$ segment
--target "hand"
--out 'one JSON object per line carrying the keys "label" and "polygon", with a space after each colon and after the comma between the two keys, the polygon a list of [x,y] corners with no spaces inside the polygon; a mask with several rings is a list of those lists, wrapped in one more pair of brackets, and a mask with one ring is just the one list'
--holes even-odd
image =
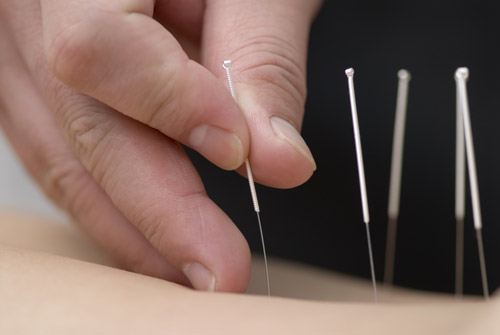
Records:
{"label": "hand", "polygon": [[[243,291],[247,284],[250,265],[249,249],[244,238],[228,217],[207,197],[200,179],[191,163],[177,142],[193,148],[222,169],[236,169],[249,157],[257,181],[273,187],[292,187],[307,181],[315,168],[314,159],[296,129],[300,128],[305,98],[305,59],[309,25],[319,5],[319,0],[213,0],[129,1],[107,0],[78,1],[74,0],[0,0],[0,121],[5,132],[30,172],[45,191],[58,204],[125,268],[206,290]],[[233,73],[239,104],[239,109],[228,92],[221,63],[225,59],[233,59]],[[201,64],[189,59],[185,50],[201,56]]]}

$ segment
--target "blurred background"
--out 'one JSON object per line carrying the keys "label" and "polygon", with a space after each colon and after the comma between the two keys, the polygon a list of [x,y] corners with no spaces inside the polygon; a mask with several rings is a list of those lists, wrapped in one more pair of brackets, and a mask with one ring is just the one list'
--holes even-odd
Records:
{"label": "blurred background", "polygon": [[33,181],[27,173],[2,132],[0,132],[0,209],[18,211],[26,211],[50,217],[62,222],[67,221],[65,214],[53,205]]}

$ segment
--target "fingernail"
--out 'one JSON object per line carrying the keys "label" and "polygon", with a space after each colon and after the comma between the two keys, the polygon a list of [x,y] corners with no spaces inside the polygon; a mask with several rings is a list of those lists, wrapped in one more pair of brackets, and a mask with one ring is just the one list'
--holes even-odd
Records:
{"label": "fingernail", "polygon": [[314,159],[307,145],[302,137],[299,133],[294,126],[287,121],[282,118],[276,116],[272,116],[270,120],[271,120],[271,125],[276,135],[286,141],[290,144],[312,164],[314,170],[316,170],[316,164]]}
{"label": "fingernail", "polygon": [[198,263],[194,262],[195,263],[189,263],[182,267],[183,272],[189,280],[192,285],[196,290],[207,291],[213,292],[215,288],[215,284],[216,282],[215,278],[211,272],[207,268],[202,265]]}
{"label": "fingernail", "polygon": [[244,162],[244,151],[242,142],[238,136],[234,133],[217,127],[206,125],[202,125],[193,129],[189,136],[188,142],[190,146],[211,161],[223,169],[232,170],[237,168]]}

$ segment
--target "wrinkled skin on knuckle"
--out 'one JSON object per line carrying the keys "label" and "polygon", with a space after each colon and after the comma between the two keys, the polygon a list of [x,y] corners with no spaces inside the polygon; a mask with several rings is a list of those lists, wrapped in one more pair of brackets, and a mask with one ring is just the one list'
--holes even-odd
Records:
{"label": "wrinkled skin on knuckle", "polygon": [[84,159],[90,157],[95,148],[102,139],[104,135],[100,130],[101,125],[96,114],[88,111],[86,107],[81,108],[75,107],[65,113],[65,118],[64,122],[65,126],[64,130],[78,155]]}
{"label": "wrinkled skin on knuckle", "polygon": [[283,93],[280,97],[290,104],[302,109],[304,105],[307,93],[305,73],[305,64],[300,64],[291,56],[298,52],[295,47],[283,39],[272,35],[259,35],[250,38],[242,43],[240,48],[235,51],[232,56],[235,64],[243,64],[238,71],[240,77],[245,78],[245,82],[252,85],[259,86],[263,84],[270,85],[272,89],[277,89]]}
{"label": "wrinkled skin on knuckle", "polygon": [[134,215],[131,215],[130,219],[136,227],[144,236],[151,244],[157,247],[159,242],[162,238],[164,231],[162,228],[162,218],[157,213],[154,208],[144,207],[146,208],[139,209],[139,211],[133,210]]}
{"label": "wrinkled skin on knuckle", "polygon": [[117,124],[107,115],[107,111],[97,104],[93,106],[85,103],[81,105],[73,105],[71,109],[66,112],[64,116],[64,131],[72,146],[76,154],[85,167],[92,175],[97,182],[102,185],[106,173],[109,173],[108,168],[114,158],[115,152],[118,148],[113,146],[119,145],[118,141],[112,141],[111,135]]}

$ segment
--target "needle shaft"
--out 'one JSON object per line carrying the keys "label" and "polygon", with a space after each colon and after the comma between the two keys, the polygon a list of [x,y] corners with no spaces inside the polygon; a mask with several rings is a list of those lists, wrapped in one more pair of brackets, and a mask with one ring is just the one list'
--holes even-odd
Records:
{"label": "needle shaft", "polygon": [[378,302],[377,288],[375,274],[374,262],[372,249],[371,240],[371,236],[368,222],[364,225],[366,226],[366,230],[368,245],[369,256],[371,275],[373,289],[374,299],[375,302]]}
{"label": "needle shaft", "polygon": [[455,74],[456,88],[456,134],[455,173],[455,209],[456,235],[455,270],[455,295],[457,298],[461,298],[463,294],[463,266],[464,238],[465,199],[465,187],[466,183],[465,166],[465,152],[464,133],[463,114],[461,106],[461,96],[460,91],[459,78]]}
{"label": "needle shaft", "polygon": [[264,236],[261,222],[260,213],[256,212],[257,215],[259,228],[261,240],[262,245],[264,262],[265,266],[266,282],[267,291],[267,295],[270,296],[270,283],[268,267],[267,256],[264,239]]}
{"label": "needle shaft", "polygon": [[393,285],[395,255],[397,232],[397,226],[400,204],[400,199],[401,181],[403,157],[404,137],[407,105],[409,82],[411,77],[408,71],[403,69],[398,72],[398,85],[395,124],[394,129],[390,179],[388,209],[388,220],[385,263],[384,274],[384,284]]}
{"label": "needle shaft", "polygon": [[369,226],[369,219],[370,221],[367,196],[366,185],[362,152],[360,135],[355,95],[353,78],[354,74],[354,70],[352,68],[345,70],[348,80],[348,84],[351,108],[356,151],[358,170],[361,198],[363,212],[363,216],[366,228],[368,246],[370,262],[370,268],[373,287],[374,301],[378,302],[373,256]]}
{"label": "needle shaft", "polygon": [[487,277],[484,252],[482,237],[482,221],[478,187],[477,174],[473,141],[469,109],[466,84],[469,73],[467,68],[459,68],[456,72],[455,77],[457,78],[460,97],[460,107],[463,119],[465,143],[469,181],[471,192],[473,217],[477,238],[482,282],[484,298],[489,301],[489,294],[487,282]]}
{"label": "needle shaft", "polygon": [[[255,187],[255,184],[251,167],[250,163],[248,159],[246,159],[245,164],[253,205],[258,219],[258,223],[263,253],[265,268],[267,295],[270,296],[270,287],[269,272],[264,237],[260,215],[260,208]],[[238,101],[236,96],[232,78],[231,67],[232,64],[230,60],[223,61],[223,68],[225,69],[230,92],[236,103]]]}

